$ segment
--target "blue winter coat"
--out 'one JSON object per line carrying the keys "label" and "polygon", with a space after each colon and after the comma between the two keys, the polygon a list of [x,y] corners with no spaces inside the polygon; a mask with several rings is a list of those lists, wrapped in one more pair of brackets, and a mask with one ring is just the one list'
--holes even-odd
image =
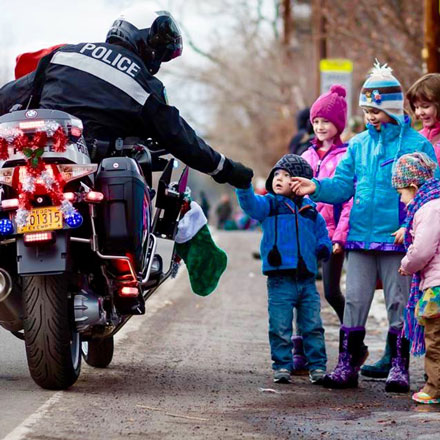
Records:
{"label": "blue winter coat", "polygon": [[[346,154],[339,163],[336,169],[334,177],[315,181],[318,187],[312,196],[312,200],[333,204],[341,203],[348,200],[354,196],[353,205],[350,215],[349,226],[346,249],[358,249],[396,251],[404,251],[403,245],[394,245],[394,238],[391,234],[401,227],[406,215],[398,193],[392,186],[391,181],[393,165],[400,156],[417,151],[424,152],[437,163],[433,147],[429,141],[409,126],[409,118],[399,124],[384,124],[379,133],[373,126],[368,125],[366,130],[351,139]],[[437,167],[436,176],[440,173]]]}
{"label": "blue winter coat", "polygon": [[[262,223],[263,235],[260,247],[264,275],[274,271],[296,269],[298,264],[298,257],[295,216],[291,209],[298,213],[298,208],[292,200],[284,196],[269,194],[263,196],[255,195],[253,190],[250,186],[248,189],[236,189],[238,200],[241,208],[251,217]],[[317,270],[317,254],[328,257],[332,248],[325,222],[322,216],[317,212],[315,203],[305,197],[299,209],[298,224],[300,251],[308,270],[316,275]],[[277,216],[277,246],[282,258],[281,266],[271,266],[267,259],[269,253],[275,242],[275,216]]]}

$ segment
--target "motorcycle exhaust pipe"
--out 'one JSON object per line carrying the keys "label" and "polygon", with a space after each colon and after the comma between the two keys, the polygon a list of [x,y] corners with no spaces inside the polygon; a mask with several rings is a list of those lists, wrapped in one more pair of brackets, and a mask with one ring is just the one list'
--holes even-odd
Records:
{"label": "motorcycle exhaust pipe", "polygon": [[0,302],[1,302],[7,299],[10,294],[12,290],[12,280],[10,275],[7,271],[2,268],[0,268]]}

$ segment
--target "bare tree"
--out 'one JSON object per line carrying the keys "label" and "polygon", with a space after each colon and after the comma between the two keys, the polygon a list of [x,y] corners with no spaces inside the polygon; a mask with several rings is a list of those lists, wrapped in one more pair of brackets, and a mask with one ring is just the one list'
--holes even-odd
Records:
{"label": "bare tree", "polygon": [[[174,72],[186,86],[192,103],[209,110],[209,123],[203,128],[204,134],[214,146],[232,157],[251,164],[258,173],[264,173],[286,151],[289,140],[295,130],[294,117],[299,109],[310,105],[315,98],[316,67],[312,34],[313,18],[309,14],[312,0],[291,0],[291,14],[293,22],[286,36],[283,20],[286,16],[285,2],[280,0],[206,0],[200,12],[218,24],[204,45],[196,44],[193,40],[195,29],[186,29],[186,42],[205,60],[197,65],[187,65],[184,71]],[[412,0],[359,0],[355,3],[344,0],[332,0],[325,2],[327,56],[337,58],[350,58],[355,64],[354,98],[375,58],[390,64],[403,85],[407,87],[422,73],[421,50],[423,46],[422,22],[423,4]]]}

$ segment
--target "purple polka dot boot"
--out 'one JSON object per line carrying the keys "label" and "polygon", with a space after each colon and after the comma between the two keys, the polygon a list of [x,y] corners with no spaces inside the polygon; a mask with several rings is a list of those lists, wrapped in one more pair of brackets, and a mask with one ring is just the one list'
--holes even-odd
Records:
{"label": "purple polka dot boot", "polygon": [[410,390],[409,363],[409,341],[404,337],[402,337],[401,330],[391,328],[388,334],[388,341],[391,350],[392,366],[386,380],[385,391],[389,392],[406,393]]}
{"label": "purple polka dot boot", "polygon": [[354,388],[358,386],[359,369],[368,356],[368,350],[363,342],[365,335],[365,328],[361,327],[350,328],[342,326],[340,330],[340,339],[338,364],[332,372],[326,375],[323,381],[323,386],[327,388],[343,389],[346,388]]}
{"label": "purple polka dot boot", "polygon": [[293,363],[293,368],[292,375],[308,375],[307,360],[304,353],[303,344],[303,338],[297,334],[296,336],[292,336],[293,349],[292,353]]}

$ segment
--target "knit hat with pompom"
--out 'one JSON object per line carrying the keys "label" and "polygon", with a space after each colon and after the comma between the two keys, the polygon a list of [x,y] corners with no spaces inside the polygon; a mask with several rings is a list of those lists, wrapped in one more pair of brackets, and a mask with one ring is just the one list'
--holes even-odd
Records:
{"label": "knit hat with pompom", "polygon": [[392,73],[393,71],[387,64],[381,65],[377,58],[369,76],[363,84],[359,100],[359,106],[364,107],[372,107],[383,111],[395,119],[399,120],[404,114],[404,100],[402,87],[400,83]]}
{"label": "knit hat with pompom", "polygon": [[393,170],[392,179],[392,184],[394,188],[407,188],[413,184],[419,187],[423,185],[425,182],[433,177],[437,164],[424,153],[420,152],[414,152],[416,153],[405,154],[399,158]]}
{"label": "knit hat with pompom", "polygon": [[338,135],[342,133],[346,126],[347,114],[346,90],[342,85],[336,84],[331,86],[330,91],[321,95],[312,106],[310,112],[310,120],[313,124],[313,120],[317,117],[323,118],[333,123],[338,131]]}

